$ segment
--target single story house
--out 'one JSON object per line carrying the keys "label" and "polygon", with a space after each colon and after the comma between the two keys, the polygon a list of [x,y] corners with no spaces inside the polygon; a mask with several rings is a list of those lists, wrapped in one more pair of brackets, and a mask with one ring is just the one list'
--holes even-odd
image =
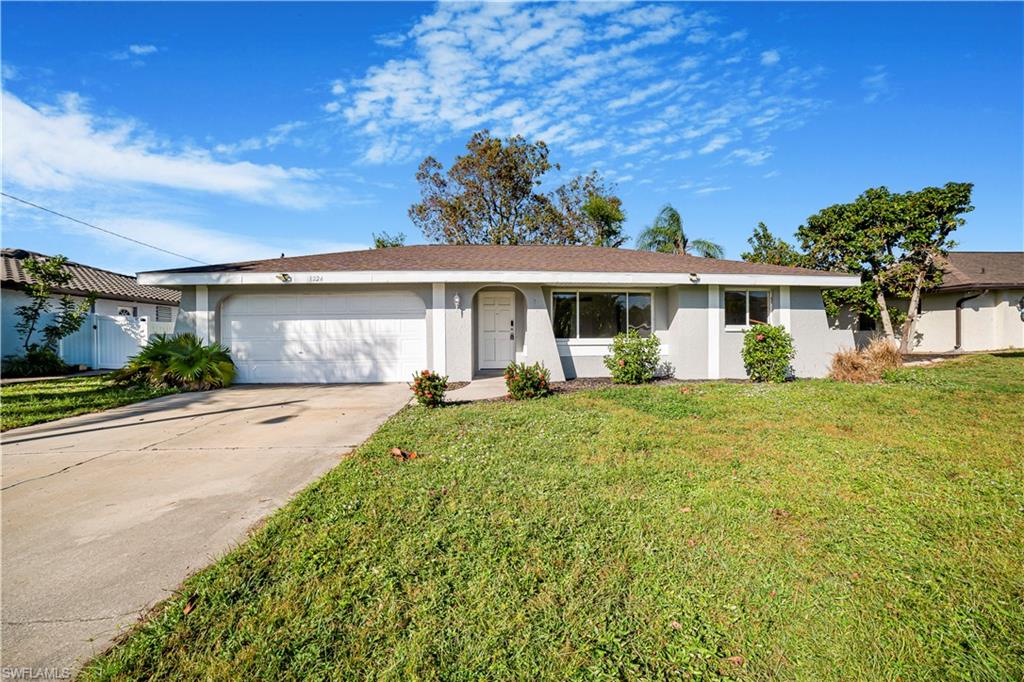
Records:
{"label": "single story house", "polygon": [[[152,334],[173,332],[180,295],[177,290],[141,285],[134,277],[69,261],[65,267],[72,277],[67,287],[55,290],[53,310],[60,295],[68,294],[80,301],[91,293],[96,297],[90,311],[90,316],[79,331],[64,340],[59,351],[65,362],[93,367],[116,368]],[[14,327],[19,322],[14,309],[30,302],[25,290],[33,281],[22,265],[26,258],[47,259],[46,255],[15,248],[4,248],[0,253],[2,268],[0,283],[0,340],[3,356],[23,353],[23,340]]]}
{"label": "single story house", "polygon": [[602,360],[614,335],[629,328],[661,338],[663,356],[677,378],[745,378],[740,352],[744,330],[753,322],[766,321],[787,327],[793,333],[797,355],[793,365],[797,376],[824,376],[834,350],[853,345],[853,331],[830,329],[822,301],[821,289],[858,285],[857,276],[815,270],[620,249],[577,246],[420,245],[254,261],[140,273],[141,284],[174,288],[182,292],[176,332],[190,331],[228,347],[238,368],[237,380],[244,383],[320,383],[409,381],[413,373],[428,367],[459,381],[504,368],[510,361],[541,362],[556,380],[607,375]]}
{"label": "single story house", "polygon": [[999,350],[1024,347],[1024,252],[953,251],[949,253],[943,264],[943,277],[941,285],[924,293],[920,303],[920,315],[915,326],[912,351],[922,353]]}

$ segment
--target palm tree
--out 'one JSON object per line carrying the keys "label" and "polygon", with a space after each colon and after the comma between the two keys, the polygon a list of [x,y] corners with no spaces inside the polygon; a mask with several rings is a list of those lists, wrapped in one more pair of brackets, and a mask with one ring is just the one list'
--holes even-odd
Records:
{"label": "palm tree", "polygon": [[668,203],[661,210],[652,225],[644,229],[637,239],[637,248],[641,250],[655,251],[664,253],[681,254],[694,254],[707,258],[724,258],[724,248],[720,245],[704,239],[689,239],[683,229],[683,221],[678,211]]}

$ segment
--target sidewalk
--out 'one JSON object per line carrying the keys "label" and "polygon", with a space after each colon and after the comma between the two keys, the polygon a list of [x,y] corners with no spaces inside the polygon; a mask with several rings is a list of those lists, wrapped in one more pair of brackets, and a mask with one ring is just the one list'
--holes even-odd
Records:
{"label": "sidewalk", "polygon": [[508,395],[504,377],[500,375],[475,379],[465,386],[447,393],[447,402],[467,402],[499,398]]}
{"label": "sidewalk", "polygon": [[0,378],[0,385],[37,382],[73,378],[77,377],[96,376],[106,374],[112,370],[90,370],[83,372],[77,372],[65,375],[37,377],[9,378]]}

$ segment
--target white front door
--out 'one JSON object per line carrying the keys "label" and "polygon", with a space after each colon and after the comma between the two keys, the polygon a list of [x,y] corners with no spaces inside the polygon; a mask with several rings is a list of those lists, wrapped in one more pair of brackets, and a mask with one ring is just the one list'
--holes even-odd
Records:
{"label": "white front door", "polygon": [[478,303],[480,316],[479,325],[479,349],[481,369],[502,369],[515,360],[515,327],[514,292],[480,292]]}

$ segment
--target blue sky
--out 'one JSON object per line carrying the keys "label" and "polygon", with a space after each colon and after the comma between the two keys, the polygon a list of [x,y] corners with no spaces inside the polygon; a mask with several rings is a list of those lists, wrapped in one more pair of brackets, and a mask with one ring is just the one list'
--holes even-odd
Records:
{"label": "blue sky", "polygon": [[[405,214],[418,195],[414,168],[429,153],[447,164],[477,128],[544,139],[562,168],[551,183],[596,168],[617,185],[633,236],[669,201],[681,211],[689,235],[722,242],[729,257],[738,258],[758,220],[788,238],[809,214],[880,184],[901,191],[954,180],[975,182],[975,210],[958,236],[962,249],[1024,249],[1022,5],[1018,3],[616,4],[138,4],[4,3],[2,18],[4,191],[210,263],[365,247],[374,231],[405,232],[413,243],[424,241]],[[75,260],[126,272],[190,264],[3,200],[3,245],[67,255]]]}

